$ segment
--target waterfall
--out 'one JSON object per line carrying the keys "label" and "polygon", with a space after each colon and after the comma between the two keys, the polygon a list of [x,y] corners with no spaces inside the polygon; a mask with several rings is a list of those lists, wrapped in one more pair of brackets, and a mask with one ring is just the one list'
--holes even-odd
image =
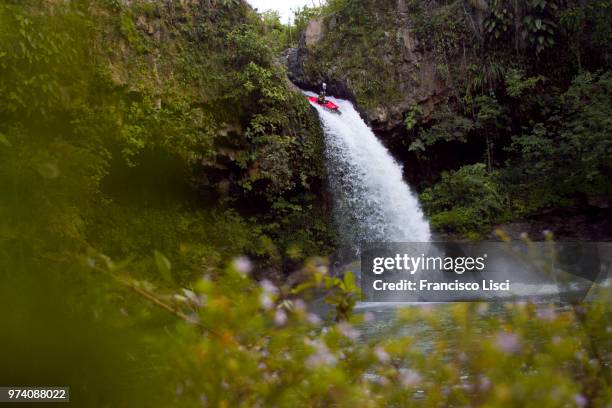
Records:
{"label": "waterfall", "polygon": [[[330,112],[313,102],[320,117],[324,129],[326,150],[326,157],[330,186],[334,200],[334,214],[340,236],[344,245],[357,249],[360,244],[368,242],[428,242],[431,238],[429,225],[425,219],[416,196],[403,179],[401,165],[397,163],[356,111],[351,102],[330,97],[329,99],[340,107],[341,115]],[[315,94],[306,92],[310,97]]]}

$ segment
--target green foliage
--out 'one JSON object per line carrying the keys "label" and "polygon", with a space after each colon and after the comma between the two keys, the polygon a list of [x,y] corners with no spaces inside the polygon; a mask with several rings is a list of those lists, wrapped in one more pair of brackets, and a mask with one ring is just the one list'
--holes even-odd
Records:
{"label": "green foliage", "polygon": [[38,265],[13,258],[9,263],[2,256],[2,278],[5,283],[0,290],[0,308],[12,311],[3,313],[6,332],[0,337],[1,355],[4,369],[0,374],[2,383],[41,384],[61,383],[70,387],[70,404],[92,407],[112,406],[126,407],[144,404],[148,406],[160,406],[172,396],[172,390],[165,388],[166,381],[173,377],[161,367],[170,362],[168,350],[171,339],[168,329],[168,315],[146,306],[140,298],[110,282],[107,277],[92,274],[90,267],[74,262]]}
{"label": "green foliage", "polygon": [[[459,231],[463,234],[474,235],[491,226],[506,219],[529,216],[544,209],[584,205],[591,199],[609,200],[610,194],[609,176],[610,172],[611,142],[609,131],[610,105],[608,101],[610,92],[610,72],[595,74],[584,73],[577,76],[567,91],[556,98],[548,100],[545,121],[525,126],[523,134],[512,136],[510,146],[506,148],[510,156],[508,163],[495,172],[486,175],[490,187],[496,192],[490,199],[482,198],[473,202],[461,203],[460,194],[450,195],[454,184],[462,185],[467,177],[482,181],[483,174],[461,171],[472,167],[463,167],[457,172],[443,175],[442,180],[423,193],[424,204],[432,216],[432,226],[437,229]],[[492,154],[496,143],[503,143],[502,135],[506,132],[506,114],[497,99],[490,96],[478,96],[473,100],[474,112],[474,132],[485,134],[488,147],[487,154]],[[533,89],[541,80],[537,77],[519,80],[524,74],[510,71],[507,81],[508,95],[514,98],[525,98],[528,89]],[[423,140],[429,145],[428,141],[453,140],[448,138],[422,139],[427,136],[450,134],[441,130],[445,128],[435,124],[429,130],[421,132],[415,144]],[[481,209],[484,204],[498,201],[498,206],[487,206],[491,211]],[[490,156],[489,168],[494,161]],[[455,125],[449,129],[461,128]],[[508,197],[500,201],[498,197]]]}
{"label": "green foliage", "polygon": [[554,46],[555,42],[557,23],[554,21],[556,12],[559,7],[557,0],[531,0],[527,2],[527,11],[523,19],[524,28],[523,35],[535,50],[536,54],[540,54],[543,51]]}
{"label": "green foliage", "polygon": [[530,0],[520,3],[507,0],[489,0],[489,13],[484,25],[486,32],[489,48],[500,48],[498,44],[508,43],[512,45],[517,53],[522,49],[529,49],[537,58],[545,51],[550,50],[555,47],[563,34],[559,29],[560,16],[564,15],[564,10],[571,10],[581,2],[565,2],[554,0]]}
{"label": "green foliage", "polygon": [[517,69],[509,69],[506,73],[504,78],[507,94],[512,97],[517,98],[521,97],[525,91],[531,91],[535,89],[536,85],[540,82],[544,80],[544,77],[540,75],[532,77],[525,78],[525,74],[524,71]]}
{"label": "green foliage", "polygon": [[475,64],[468,65],[468,82],[466,88],[466,94],[469,95],[494,92],[505,76],[507,67],[503,62],[493,59],[484,57],[477,65]]}
{"label": "green foliage", "polygon": [[442,174],[442,179],[436,184],[422,193],[420,198],[426,211],[430,217],[432,228],[471,235],[485,232],[488,226],[503,219],[505,210],[508,204],[501,193],[496,173],[488,173],[485,164],[480,163],[472,165],[464,166],[453,172],[446,172]]}
{"label": "green foliage", "polygon": [[297,22],[289,20],[290,21],[281,21],[281,18],[278,12],[273,10],[270,10],[259,13],[260,18],[262,22],[262,33],[275,55],[279,55],[282,53],[288,48],[297,46],[300,32],[295,26]]}
{"label": "green foliage", "polygon": [[576,78],[566,93],[561,96],[553,114],[547,122],[536,124],[531,133],[513,138],[512,150],[518,156],[506,173],[517,189],[529,197],[526,212],[552,205],[561,200],[566,202],[572,198],[583,199],[590,197],[610,197],[609,175],[612,152],[612,140],[609,134],[611,113],[609,99],[612,84],[610,72],[601,75],[582,74]]}
{"label": "green foliage", "polygon": [[502,112],[502,109],[495,97],[491,96],[479,95],[474,100],[474,104],[476,112],[475,123],[475,127],[482,129],[495,128],[499,123],[499,118]]}
{"label": "green foliage", "polygon": [[[509,302],[500,307],[493,304],[464,303],[399,309],[394,321],[374,337],[362,337],[361,324],[371,316],[354,314],[352,308],[357,292],[352,274],[348,273],[342,278],[331,277],[324,262],[319,259],[310,260],[302,269],[302,282],[295,286],[285,284],[278,286],[269,281],[256,283],[247,276],[251,266],[246,259],[238,259],[218,277],[205,276],[189,288],[169,296],[155,289],[139,289],[153,305],[175,315],[180,320],[172,333],[176,342],[165,361],[173,374],[165,388],[177,391],[173,397],[174,405],[193,406],[204,403],[208,406],[336,406],[341,407],[428,406],[478,404],[490,406],[561,405],[568,401],[587,402],[596,407],[603,407],[610,398],[609,356],[610,350],[609,333],[610,305],[607,301],[589,302],[561,310],[545,303]],[[335,319],[323,320],[313,313],[305,300],[320,292],[334,309]],[[101,266],[100,272],[120,276],[118,269]],[[599,300],[610,294],[600,287]]]}
{"label": "green foliage", "polygon": [[[305,71],[313,81],[339,81],[350,84],[359,105],[367,109],[392,104],[403,97],[398,86],[396,69],[401,55],[399,39],[392,35],[388,29],[397,17],[394,8],[388,5],[369,1],[363,3],[348,1],[346,2],[330,2],[330,10],[324,7],[318,10],[315,16],[320,17],[325,34],[320,41],[312,46],[304,67]],[[328,30],[332,25],[334,30]],[[308,16],[312,17],[309,10]]]}
{"label": "green foliage", "polygon": [[418,123],[421,119],[422,115],[422,109],[420,105],[412,105],[409,109],[404,120],[404,124],[407,130],[413,130]]}
{"label": "green foliage", "polygon": [[229,60],[238,69],[243,69],[252,64],[256,66],[269,67],[271,63],[271,56],[270,49],[262,38],[248,25],[244,25],[229,32],[228,37],[228,43],[231,47],[233,52],[227,55]]}
{"label": "green foliage", "polygon": [[127,41],[129,45],[135,48],[138,52],[142,53],[146,53],[148,50],[144,37],[141,34],[137,29],[135,24],[133,20],[134,18],[130,10],[126,10],[121,14],[119,22],[119,28],[120,32],[124,37]]}
{"label": "green foliage", "polygon": [[[0,91],[5,103],[0,107],[0,177],[8,192],[0,198],[0,211],[7,221],[2,240],[43,257],[59,250],[65,257],[75,256],[90,245],[115,256],[134,258],[135,269],[140,274],[152,269],[153,251],[161,251],[173,265],[172,273],[178,282],[191,277],[193,265],[204,262],[212,267],[241,252],[260,256],[263,261],[275,251],[263,249],[256,243],[265,237],[278,246],[283,258],[290,243],[285,238],[290,230],[280,230],[274,203],[286,201],[296,210],[286,215],[290,221],[281,228],[295,228],[303,256],[325,252],[331,235],[315,221],[314,214],[324,220],[329,216],[318,198],[324,177],[322,135],[307,101],[287,88],[283,70],[274,65],[261,23],[241,2],[239,7],[179,5],[171,10],[154,3],[73,2],[41,7],[34,2],[0,4]],[[210,238],[207,244],[201,243],[212,231],[219,233],[219,224],[227,223],[224,240]],[[248,214],[216,209],[230,205]],[[232,214],[212,222],[215,213]],[[282,258],[275,258],[275,268],[281,267]],[[198,220],[211,228],[195,227]],[[244,202],[255,204],[245,212]]]}
{"label": "green foliage", "polygon": [[434,124],[428,129],[422,131],[416,140],[412,142],[409,148],[410,151],[423,152],[429,147],[439,142],[459,142],[463,143],[467,142],[469,133],[474,127],[474,122],[471,120],[448,110],[440,110],[433,115]]}
{"label": "green foliage", "polygon": [[316,18],[329,17],[330,15],[342,13],[347,7],[352,6],[348,0],[326,0],[318,2],[318,4],[312,3],[312,6],[305,5],[294,10],[294,23],[297,33],[303,33],[310,21]]}
{"label": "green foliage", "polygon": [[506,38],[509,33],[514,22],[514,16],[512,10],[507,6],[503,0],[491,0],[489,3],[490,14],[489,15],[484,23],[484,27],[489,35],[496,40],[502,40]]}
{"label": "green foliage", "polygon": [[322,14],[322,9],[319,7],[310,7],[305,5],[294,10],[294,22],[293,22],[296,31],[299,35],[304,32],[308,24],[312,19],[320,17]]}
{"label": "green foliage", "polygon": [[408,3],[409,11],[408,15],[411,27],[418,41],[418,51],[425,55],[431,55],[436,64],[436,74],[444,80],[445,84],[458,95],[464,81],[464,69],[453,62],[460,58],[465,57],[466,47],[478,44],[479,38],[474,26],[472,18],[466,10],[465,2],[456,1],[437,4],[413,1]]}
{"label": "green foliage", "polygon": [[[608,1],[582,2],[489,0],[486,8],[476,2],[428,4],[408,1],[407,6],[415,19],[414,30],[423,48],[433,51],[437,65],[437,72],[445,81],[453,95],[446,104],[435,109],[432,116],[416,124],[411,107],[405,114],[406,138],[410,140],[409,151],[415,152],[419,161],[442,157],[453,147],[449,143],[467,143],[470,154],[451,163],[436,164],[442,169],[459,168],[479,157],[486,161],[488,171],[496,176],[497,189],[509,206],[502,219],[519,218],[537,215],[540,210],[572,206],[585,206],[587,202],[608,201],[609,189],[604,181],[611,174],[603,156],[609,156],[608,139],[598,130],[607,125],[603,119],[608,113],[605,78],[596,86],[585,86],[585,77],[596,81],[609,75],[609,41],[600,42],[604,38],[610,38],[610,6]],[[462,229],[464,234],[475,236],[490,226],[495,217],[483,222],[471,222],[479,211],[476,207],[466,206],[434,217],[434,224],[440,229],[458,230],[458,225],[472,225]],[[474,18],[475,9],[486,10],[482,31],[478,31]],[[570,103],[569,94],[579,89],[578,83],[582,83],[581,103]],[[575,109],[571,115],[567,109],[568,102]]]}
{"label": "green foliage", "polygon": [[[193,278],[194,266],[212,268],[227,262],[242,253],[265,256],[270,255],[258,244],[262,236],[258,227],[246,221],[233,211],[210,211],[189,209],[176,205],[170,205],[159,208],[144,208],[140,205],[124,205],[108,204],[97,209],[86,231],[89,243],[102,252],[115,258],[132,260],[130,265],[132,272],[145,277],[157,269],[160,282],[168,281],[168,277],[180,282],[187,282]],[[172,264],[171,275],[161,268],[158,255],[150,256],[158,250]]]}
{"label": "green foliage", "polygon": [[424,47],[429,48],[443,61],[447,62],[449,58],[457,54],[460,50],[465,42],[471,38],[471,33],[468,27],[460,2],[453,2],[442,7],[420,9],[413,20],[415,25],[414,30],[417,37],[424,43]]}

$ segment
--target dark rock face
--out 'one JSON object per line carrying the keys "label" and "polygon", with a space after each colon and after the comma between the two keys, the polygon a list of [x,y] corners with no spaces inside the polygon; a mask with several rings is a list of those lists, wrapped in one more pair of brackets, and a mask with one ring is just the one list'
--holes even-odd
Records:
{"label": "dark rock face", "polygon": [[301,60],[300,54],[301,50],[303,52],[301,48],[290,48],[285,51],[284,56],[288,70],[288,74],[289,78],[293,83],[297,84],[301,84],[305,82],[305,77],[302,59]]}
{"label": "dark rock face", "polygon": [[[337,96],[355,100],[366,99],[368,106],[362,106],[362,111],[366,120],[377,130],[389,131],[403,124],[405,112],[412,106],[419,105],[425,117],[430,117],[437,105],[447,101],[450,91],[437,74],[434,56],[430,53],[421,51],[416,37],[402,19],[398,18],[395,22],[398,26],[384,32],[385,40],[395,45],[392,53],[381,55],[383,62],[388,68],[388,72],[371,67],[364,67],[363,72],[365,83],[369,78],[392,81],[397,93],[392,100],[385,100],[380,103],[362,95],[363,91],[356,82],[356,73],[342,70],[342,61],[334,61],[334,53],[331,49],[332,60],[316,60],[320,55],[317,48],[349,48],[358,44],[338,42],[334,39],[328,41],[328,37],[334,35],[340,24],[335,14],[326,19],[320,18],[311,21],[303,34],[298,48],[286,50],[287,63],[290,79],[296,84],[309,89],[318,89],[321,82],[327,82],[331,93]],[[392,73],[393,77],[383,78],[387,73]],[[343,59],[342,55],[338,54],[337,59]]]}
{"label": "dark rock face", "polygon": [[285,51],[284,55],[288,71],[288,76],[291,82],[292,82],[301,88],[315,92],[319,91],[322,83],[326,82],[328,86],[328,92],[333,95],[345,99],[355,101],[355,94],[343,80],[339,79],[326,79],[312,78],[307,75],[304,68],[304,61],[307,57],[308,51],[301,46],[297,48],[290,48]]}
{"label": "dark rock face", "polygon": [[[378,2],[365,1],[358,6],[373,20],[369,23],[376,28],[365,34],[373,38],[364,38],[364,34],[355,35],[351,34],[351,19],[340,13],[312,20],[304,31],[298,47],[286,51],[285,56],[290,80],[303,89],[318,91],[322,82],[326,82],[330,94],[353,101],[364,119],[369,124],[398,160],[404,164],[406,178],[417,187],[424,181],[436,179],[441,171],[457,163],[457,155],[463,153],[454,146],[443,146],[439,152],[432,148],[430,160],[422,161],[406,148],[411,137],[405,127],[404,122],[407,112],[418,107],[424,122],[429,121],[433,113],[441,106],[452,103],[452,90],[438,72],[436,55],[421,44],[412,27],[405,2],[401,0]],[[457,61],[457,64],[467,65],[466,61]],[[368,47],[368,43],[377,44]]]}

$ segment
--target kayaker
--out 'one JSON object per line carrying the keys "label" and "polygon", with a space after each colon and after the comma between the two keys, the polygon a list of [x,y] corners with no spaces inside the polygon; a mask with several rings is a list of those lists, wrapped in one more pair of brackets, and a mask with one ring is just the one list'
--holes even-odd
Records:
{"label": "kayaker", "polygon": [[325,100],[326,95],[326,91],[327,85],[324,81],[322,84],[322,87],[318,97],[318,103],[321,104],[325,104],[326,102],[326,98]]}

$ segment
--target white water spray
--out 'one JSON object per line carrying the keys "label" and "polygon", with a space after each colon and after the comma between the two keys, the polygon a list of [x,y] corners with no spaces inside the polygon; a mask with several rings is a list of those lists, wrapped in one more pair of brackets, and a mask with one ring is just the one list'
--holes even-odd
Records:
{"label": "white water spray", "polygon": [[[323,124],[325,136],[327,163],[331,190],[334,196],[334,212],[340,234],[345,244],[355,247],[364,242],[428,242],[431,238],[429,225],[425,219],[417,199],[403,179],[402,168],[394,159],[355,110],[351,102],[330,97],[329,99],[340,107],[341,115],[329,112],[317,104],[313,104],[316,108]],[[308,96],[317,96],[308,91]]]}

